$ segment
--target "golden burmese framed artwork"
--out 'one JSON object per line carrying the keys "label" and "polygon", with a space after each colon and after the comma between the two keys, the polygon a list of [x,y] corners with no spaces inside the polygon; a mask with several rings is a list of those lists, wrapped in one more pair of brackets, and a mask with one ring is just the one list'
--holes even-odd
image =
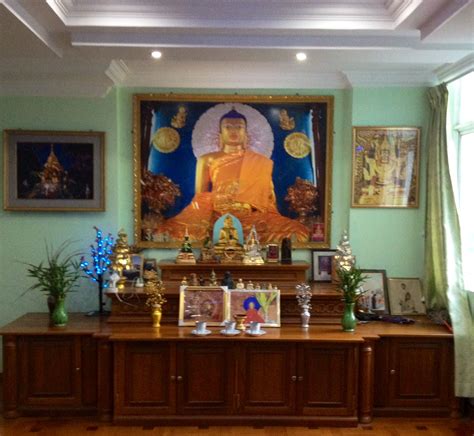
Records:
{"label": "golden burmese framed artwork", "polygon": [[227,212],[240,221],[245,239],[254,225],[261,244],[280,243],[283,237],[292,237],[294,247],[301,248],[329,247],[330,236],[333,111],[333,96],[174,95],[146,95],[134,95],[134,208],[135,242],[139,247],[179,247],[186,232],[196,248],[212,233],[214,223]]}
{"label": "golden burmese framed artwork", "polygon": [[414,127],[395,127],[359,126],[353,128],[353,139],[352,150],[353,154],[352,179],[352,207],[365,208],[417,208],[419,204],[419,164],[420,142],[420,128]]}
{"label": "golden burmese framed artwork", "polygon": [[104,164],[105,133],[89,131],[46,131],[4,130],[4,209],[14,211],[105,211]]}

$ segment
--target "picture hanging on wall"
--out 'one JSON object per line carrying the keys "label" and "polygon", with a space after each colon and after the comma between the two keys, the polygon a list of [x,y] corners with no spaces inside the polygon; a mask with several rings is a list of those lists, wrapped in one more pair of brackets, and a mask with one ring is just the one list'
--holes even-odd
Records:
{"label": "picture hanging on wall", "polygon": [[14,211],[105,211],[104,184],[104,158],[105,132],[77,132],[4,130],[4,209]]}
{"label": "picture hanging on wall", "polygon": [[412,127],[353,127],[353,146],[352,191],[352,207],[369,208],[381,207],[400,208],[417,208],[419,203],[419,166],[420,128]]}
{"label": "picture hanging on wall", "polygon": [[278,243],[285,237],[292,237],[294,248],[310,248],[329,247],[332,152],[333,97],[291,96],[185,95],[146,95],[134,96],[134,177],[135,243],[140,247],[179,247],[186,232],[195,247],[199,246],[210,233],[216,220],[228,212],[237,217],[242,224],[246,236],[254,224],[261,244]]}

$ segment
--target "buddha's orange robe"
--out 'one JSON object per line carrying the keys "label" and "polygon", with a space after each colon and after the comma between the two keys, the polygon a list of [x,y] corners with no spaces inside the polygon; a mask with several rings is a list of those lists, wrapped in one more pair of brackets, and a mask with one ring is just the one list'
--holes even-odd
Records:
{"label": "buddha's orange robe", "polygon": [[160,227],[159,232],[168,232],[174,239],[182,239],[187,226],[190,237],[195,240],[203,240],[216,220],[225,213],[230,213],[239,218],[246,236],[254,224],[262,243],[279,241],[284,237],[291,237],[293,233],[299,241],[308,241],[309,229],[299,222],[283,216],[277,211],[272,179],[273,162],[265,156],[250,150],[241,153],[231,154],[220,152],[211,153],[200,158],[197,167],[197,174],[196,193],[191,203],[176,216],[165,221]]}

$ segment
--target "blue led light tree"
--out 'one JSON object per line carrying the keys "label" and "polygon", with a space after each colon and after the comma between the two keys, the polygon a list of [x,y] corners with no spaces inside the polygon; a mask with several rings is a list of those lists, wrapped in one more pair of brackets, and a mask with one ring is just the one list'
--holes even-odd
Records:
{"label": "blue led light tree", "polygon": [[102,231],[98,228],[94,226],[96,233],[95,246],[91,244],[90,247],[90,252],[92,259],[91,265],[82,255],[80,265],[82,270],[84,271],[87,277],[98,284],[99,309],[98,314],[103,315],[104,313],[103,290],[107,288],[108,284],[104,279],[104,274],[108,271],[111,264],[110,256],[112,255],[113,242],[113,238],[110,233],[104,238]]}

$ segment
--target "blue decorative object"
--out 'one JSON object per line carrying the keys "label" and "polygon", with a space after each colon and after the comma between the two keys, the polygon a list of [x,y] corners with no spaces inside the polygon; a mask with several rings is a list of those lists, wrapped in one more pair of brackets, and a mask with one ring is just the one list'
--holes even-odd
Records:
{"label": "blue decorative object", "polygon": [[111,264],[110,256],[112,255],[112,250],[114,243],[113,237],[110,233],[104,238],[102,231],[98,228],[94,226],[96,233],[95,246],[91,244],[90,247],[90,251],[92,259],[90,264],[82,255],[80,266],[85,273],[87,277],[98,284],[99,309],[98,314],[103,316],[104,312],[103,307],[105,303],[103,301],[103,289],[108,288],[108,283],[104,282],[104,274],[108,271]]}

